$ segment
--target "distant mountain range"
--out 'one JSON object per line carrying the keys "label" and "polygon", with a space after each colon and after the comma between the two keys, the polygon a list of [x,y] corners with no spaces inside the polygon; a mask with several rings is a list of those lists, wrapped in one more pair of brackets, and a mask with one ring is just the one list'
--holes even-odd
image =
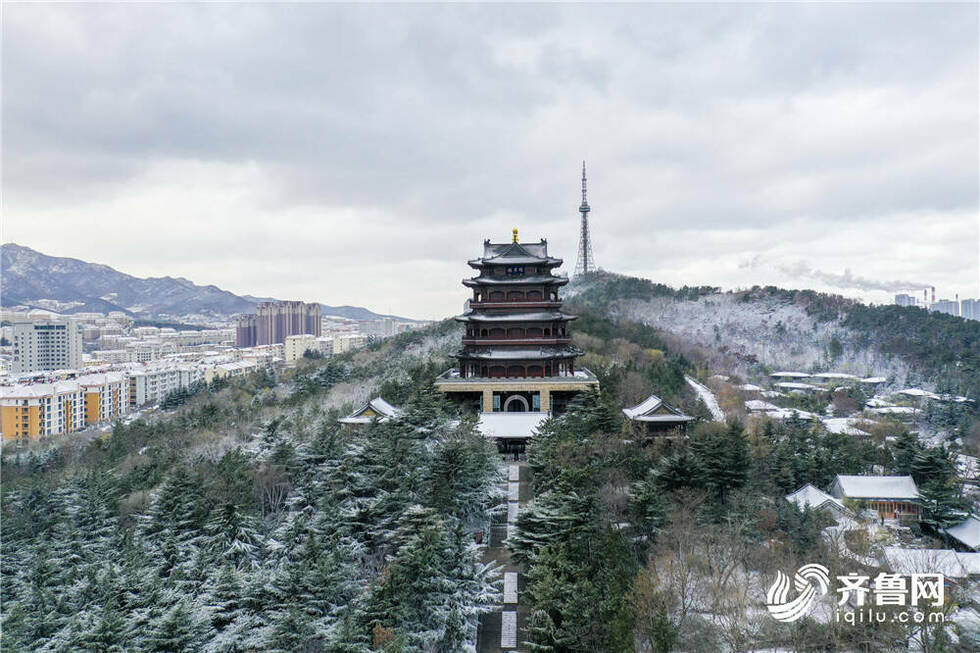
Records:
{"label": "distant mountain range", "polygon": [[[213,285],[201,286],[181,277],[139,278],[118,271],[108,266],[70,258],[48,256],[30,248],[12,243],[0,245],[0,303],[3,307],[24,306],[65,313],[122,311],[139,318],[176,318],[193,315],[223,317],[254,311],[256,303],[273,299],[237,295]],[[366,308],[354,306],[330,306],[321,304],[324,315],[363,320],[371,320],[387,317],[403,320],[409,319],[375,313]]]}

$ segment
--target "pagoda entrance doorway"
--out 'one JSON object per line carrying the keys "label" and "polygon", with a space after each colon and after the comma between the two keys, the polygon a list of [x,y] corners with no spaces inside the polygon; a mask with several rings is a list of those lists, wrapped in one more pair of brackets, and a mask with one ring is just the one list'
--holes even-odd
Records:
{"label": "pagoda entrance doorway", "polygon": [[504,412],[529,412],[529,405],[527,399],[520,395],[513,395],[508,397],[504,403],[503,408]]}

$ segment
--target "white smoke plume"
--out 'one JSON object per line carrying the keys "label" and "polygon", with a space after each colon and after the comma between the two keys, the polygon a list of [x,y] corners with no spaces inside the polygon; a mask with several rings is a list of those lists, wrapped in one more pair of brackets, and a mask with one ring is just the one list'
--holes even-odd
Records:
{"label": "white smoke plume", "polygon": [[[917,281],[894,280],[890,281],[876,280],[854,275],[850,269],[845,269],[843,273],[832,273],[813,268],[808,262],[800,260],[792,263],[774,263],[772,267],[791,278],[816,280],[835,288],[893,292],[916,290],[929,287],[929,283]],[[766,266],[759,254],[750,259],[739,264],[739,268],[755,269]]]}

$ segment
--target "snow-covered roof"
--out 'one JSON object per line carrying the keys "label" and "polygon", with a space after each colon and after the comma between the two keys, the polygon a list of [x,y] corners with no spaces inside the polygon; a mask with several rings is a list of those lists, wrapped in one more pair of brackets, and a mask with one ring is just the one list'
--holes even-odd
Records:
{"label": "snow-covered roof", "polygon": [[944,533],[960,542],[967,547],[975,550],[980,548],[980,519],[972,515],[965,521],[957,525],[946,528]]}
{"label": "snow-covered roof", "polygon": [[710,375],[709,379],[716,380],[725,381],[725,382],[729,381],[730,377],[726,375],[719,374],[715,374],[711,376]]}
{"label": "snow-covered roof", "polygon": [[555,310],[557,311],[532,311],[509,314],[491,314],[479,312],[475,312],[456,317],[456,320],[463,322],[520,322],[524,321],[535,322],[565,321],[576,319],[576,316]]}
{"label": "snow-covered roof", "polygon": [[776,398],[788,396],[786,394],[778,391],[769,390],[765,390],[760,393],[762,397],[771,398]]}
{"label": "snow-covered roof", "polygon": [[573,356],[579,354],[579,350],[573,347],[540,347],[536,348],[510,349],[492,349],[484,351],[468,351],[458,355],[459,357],[483,360],[544,360],[564,356]]}
{"label": "snow-covered roof", "polygon": [[843,496],[854,499],[895,499],[906,500],[917,499],[919,495],[916,485],[911,476],[872,476],[850,475],[836,475],[835,485],[839,486]]}
{"label": "snow-covered roof", "polygon": [[932,399],[939,399],[938,395],[920,388],[906,388],[897,392],[900,394],[912,397],[922,397]]}
{"label": "snow-covered roof", "polygon": [[745,408],[751,412],[764,412],[772,410],[779,410],[779,407],[766,401],[758,400],[747,400],[745,403]]}
{"label": "snow-covered roof", "polygon": [[871,408],[870,412],[877,414],[913,415],[921,413],[921,410],[913,407],[905,406],[882,406],[884,407]]}
{"label": "snow-covered roof", "polygon": [[811,484],[807,484],[798,490],[786,496],[786,500],[796,504],[800,507],[808,506],[813,509],[829,508],[833,508],[846,513],[852,512],[844,506],[842,502]]}
{"label": "snow-covered roof", "polygon": [[522,439],[532,437],[541,423],[547,419],[549,414],[545,412],[481,412],[476,428],[487,438],[504,439]]}
{"label": "snow-covered roof", "polygon": [[402,409],[394,406],[379,396],[373,399],[356,411],[348,416],[337,420],[341,423],[346,424],[367,424],[377,418],[379,422],[383,422],[393,418],[400,417],[403,413]]}
{"label": "snow-covered roof", "polygon": [[693,417],[687,416],[670,406],[656,395],[652,395],[636,406],[622,409],[627,418],[633,421],[669,423],[683,423],[693,420]]}
{"label": "snow-covered roof", "polygon": [[973,576],[980,575],[980,552],[957,552],[956,557],[961,564],[968,575]]}
{"label": "snow-covered roof", "polygon": [[784,371],[771,373],[769,377],[778,378],[809,378],[810,374],[802,372]]}
{"label": "snow-covered roof", "polygon": [[813,385],[804,383],[788,382],[782,382],[775,384],[777,387],[790,390],[821,390],[818,387]]}
{"label": "snow-covered roof", "polygon": [[763,388],[757,385],[746,383],[748,384],[743,384],[736,386],[739,390],[749,392],[759,392],[763,390]]}
{"label": "snow-covered roof", "polygon": [[893,403],[879,397],[875,396],[866,402],[866,406],[872,408],[887,407],[891,407],[895,405]]}
{"label": "snow-covered roof", "polygon": [[876,376],[864,378],[859,380],[860,383],[871,384],[879,384],[887,382],[887,377]]}
{"label": "snow-covered roof", "polygon": [[911,549],[899,547],[884,547],[883,556],[885,564],[894,572],[906,575],[915,573],[924,574],[941,574],[947,578],[961,579],[968,576],[968,572],[956,552],[949,549]]}
{"label": "snow-covered roof", "polygon": [[779,409],[766,411],[766,415],[774,419],[783,420],[793,419],[794,418],[806,420],[815,420],[820,418],[816,414],[806,411],[794,409],[778,408]]}
{"label": "snow-covered roof", "polygon": [[855,425],[861,421],[850,418],[823,418],[821,421],[828,432],[836,434],[840,434],[856,436],[869,436],[868,432]]}
{"label": "snow-covered roof", "polygon": [[830,372],[821,373],[813,374],[811,378],[824,379],[834,379],[838,380],[855,379],[859,378],[855,375],[846,373]]}

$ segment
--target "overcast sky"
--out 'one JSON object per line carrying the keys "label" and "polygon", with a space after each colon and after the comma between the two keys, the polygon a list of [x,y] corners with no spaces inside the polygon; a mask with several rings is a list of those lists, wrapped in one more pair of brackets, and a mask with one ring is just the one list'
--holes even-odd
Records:
{"label": "overcast sky", "polygon": [[5,4],[3,11],[3,238],[51,254],[104,263],[138,276],[181,276],[241,293],[366,306],[377,311],[434,319],[458,312],[467,293],[460,283],[484,239],[505,240],[516,225],[525,241],[545,237],[570,272],[576,263],[580,162],[588,159],[595,257],[602,268],[676,285],[812,287],[881,302],[903,286],[935,285],[940,296],[978,296],[978,285],[978,8],[976,4],[942,5],[447,6]]}

